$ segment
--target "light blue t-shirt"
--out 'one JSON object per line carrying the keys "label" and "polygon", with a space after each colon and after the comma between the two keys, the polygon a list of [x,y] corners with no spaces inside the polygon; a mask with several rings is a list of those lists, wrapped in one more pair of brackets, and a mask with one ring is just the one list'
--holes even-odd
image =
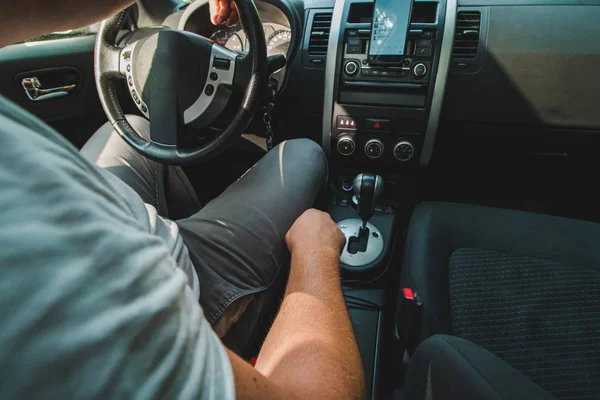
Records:
{"label": "light blue t-shirt", "polygon": [[225,349],[205,318],[198,302],[198,281],[175,224],[162,219],[119,179],[83,159],[62,137],[33,117],[0,96],[0,398],[78,398],[128,399],[173,398],[228,399],[235,397],[232,371]]}

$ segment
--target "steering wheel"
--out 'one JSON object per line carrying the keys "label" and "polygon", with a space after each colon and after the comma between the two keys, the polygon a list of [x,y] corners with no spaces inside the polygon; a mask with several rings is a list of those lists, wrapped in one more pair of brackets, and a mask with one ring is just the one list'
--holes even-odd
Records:
{"label": "steering wheel", "polygon": [[[182,164],[194,161],[206,161],[228,147],[232,140],[240,136],[250,123],[256,111],[268,79],[266,42],[260,17],[253,0],[234,0],[244,30],[250,44],[249,53],[242,56],[202,36],[181,30],[164,29],[121,48],[116,47],[117,37],[127,17],[126,9],[101,24],[95,44],[95,78],[102,106],[115,131],[131,146],[149,159],[168,164]],[[198,129],[209,126],[225,109],[231,99],[236,97],[242,101],[226,128],[208,143],[192,148],[181,147],[181,138],[187,127]],[[127,121],[116,94],[115,83],[120,80],[125,80],[131,96],[141,112],[150,120],[151,140],[144,139]]]}

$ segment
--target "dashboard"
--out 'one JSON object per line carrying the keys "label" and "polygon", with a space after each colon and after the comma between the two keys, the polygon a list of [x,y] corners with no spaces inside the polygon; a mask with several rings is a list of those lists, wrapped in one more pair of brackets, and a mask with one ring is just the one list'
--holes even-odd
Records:
{"label": "dashboard", "polygon": [[[600,17],[600,0],[415,0],[408,41],[413,44],[411,61],[397,70],[378,67],[370,69],[364,53],[365,38],[371,30],[373,0],[254,0],[262,20],[269,55],[285,54],[289,63],[281,73],[282,83],[274,114],[275,131],[284,138],[309,137],[321,143],[340,164],[406,170],[412,167],[427,167],[436,146],[435,157],[442,162],[467,159],[504,162],[514,156],[529,160],[587,151],[587,136],[600,137],[600,76],[596,72],[600,56],[600,25],[595,23]],[[207,0],[197,0],[185,9],[180,28],[208,37],[234,51],[248,52],[246,36],[241,26],[215,27],[211,24]],[[351,155],[336,154],[339,136],[354,138],[356,151]],[[373,139],[383,155],[375,159],[364,152]],[[401,161],[403,148],[410,161]],[[507,150],[506,141],[519,144]],[[382,133],[377,133],[375,126],[383,126]]]}

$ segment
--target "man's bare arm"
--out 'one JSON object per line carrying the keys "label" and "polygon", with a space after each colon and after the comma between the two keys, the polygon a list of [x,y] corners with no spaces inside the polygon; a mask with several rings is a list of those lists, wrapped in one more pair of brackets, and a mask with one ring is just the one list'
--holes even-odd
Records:
{"label": "man's bare arm", "polygon": [[230,357],[234,372],[237,397],[244,399],[273,398],[322,398],[359,399],[365,397],[364,375],[358,348],[341,289],[339,270],[339,251],[344,242],[344,237],[328,215],[315,210],[309,210],[295,223],[286,238],[292,254],[292,265],[287,289],[280,311],[259,355],[255,369],[230,352]]}

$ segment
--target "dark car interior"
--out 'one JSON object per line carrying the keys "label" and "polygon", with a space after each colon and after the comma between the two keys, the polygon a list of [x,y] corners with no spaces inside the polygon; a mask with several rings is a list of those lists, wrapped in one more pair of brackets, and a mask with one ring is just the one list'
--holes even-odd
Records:
{"label": "dark car interior", "polygon": [[[212,26],[207,1],[141,0],[109,23],[50,35],[0,49],[0,93],[45,121],[80,149],[108,118],[133,138],[122,115],[162,116],[157,125],[185,130],[189,152],[169,153],[170,136],[160,144],[129,143],[152,158],[182,164],[204,205],[217,196],[276,144],[295,138],[310,138],[321,145],[329,161],[329,182],[316,206],[328,212],[348,238],[341,259],[344,292],[363,360],[368,396],[373,399],[434,398],[444,392],[451,398],[531,398],[592,399],[600,397],[600,197],[597,189],[600,167],[600,0],[413,0],[403,57],[398,63],[379,63],[369,56],[376,28],[376,0],[254,0],[261,20],[252,20],[240,10],[241,24]],[[172,50],[186,53],[185,63],[170,65],[170,53],[154,53],[153,72],[164,70],[165,80],[148,89],[165,92],[164,100],[147,104],[147,94],[129,68],[145,68],[136,58],[154,44],[148,38],[158,31]],[[193,89],[182,127],[168,117],[170,107],[181,99],[167,96],[170,82],[181,92]],[[183,48],[177,38],[161,32],[176,31],[208,38],[219,46]],[[211,58],[205,79],[197,82],[196,64]],[[260,340],[242,354],[247,360],[259,354]],[[116,53],[101,45],[110,41],[122,50]]]}

